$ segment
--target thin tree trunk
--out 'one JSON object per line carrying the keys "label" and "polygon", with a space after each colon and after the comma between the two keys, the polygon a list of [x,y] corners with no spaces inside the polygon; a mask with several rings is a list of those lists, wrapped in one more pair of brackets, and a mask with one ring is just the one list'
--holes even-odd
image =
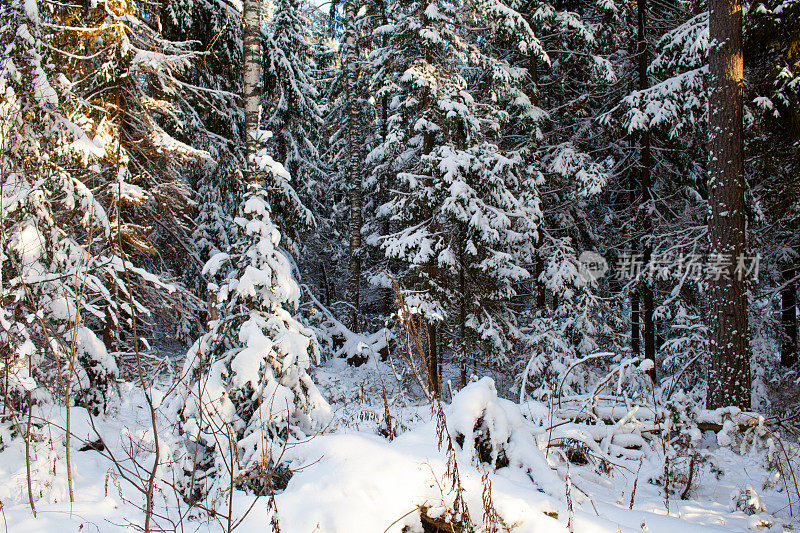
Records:
{"label": "thin tree trunk", "polygon": [[324,290],[324,301],[326,307],[330,307],[331,297],[330,283],[327,275],[326,262],[324,260],[321,262],[322,278]]}
{"label": "thin tree trunk", "polygon": [[356,8],[353,0],[349,0],[346,4],[346,33],[343,59],[347,73],[346,78],[347,134],[347,156],[346,167],[350,198],[349,227],[349,236],[350,276],[348,286],[349,298],[351,306],[350,324],[353,331],[358,331],[359,300],[361,268],[361,260],[360,253],[362,244],[361,231],[363,223],[362,204],[362,182],[359,170],[361,142],[359,132],[359,121],[356,89],[357,63],[358,58],[355,26]]}
{"label": "thin tree trunk", "polygon": [[[546,287],[544,281],[540,279],[544,271],[544,260],[541,249],[543,242],[543,232],[540,225],[537,229],[537,241],[535,247],[534,272],[535,277],[534,282],[536,289],[536,305],[537,309],[543,311],[546,307]],[[538,224],[542,224],[541,220]]]}
{"label": "thin tree trunk", "polygon": [[254,187],[258,185],[258,175],[255,171],[254,158],[258,148],[257,131],[258,133],[260,111],[261,63],[260,22],[260,0],[244,0],[242,20],[243,28],[243,64],[242,92],[244,111],[245,125],[246,177],[249,184]]}
{"label": "thin tree trunk", "polygon": [[793,265],[783,272],[784,286],[781,291],[781,323],[782,327],[781,350],[781,365],[788,368],[794,367],[797,363],[798,357],[798,335],[797,312],[797,286],[794,280],[797,274],[797,268]]}
{"label": "thin tree trunk", "polygon": [[[641,336],[640,329],[640,299],[638,289],[636,286],[631,293],[631,348],[633,356],[639,356],[641,352],[640,343]],[[637,196],[636,192],[637,186],[636,176],[634,171],[629,171],[629,198],[631,206],[636,206]],[[631,258],[635,259],[638,252],[638,243],[636,233],[636,225],[634,224],[631,241]],[[631,147],[633,147],[633,140],[631,140]]]}
{"label": "thin tree trunk", "polygon": [[641,352],[640,333],[640,300],[638,291],[635,289],[631,296],[631,348],[633,356],[639,356]]}
{"label": "thin tree trunk", "polygon": [[460,296],[459,305],[459,344],[461,348],[461,384],[464,388],[467,383],[467,346],[466,329],[467,307],[467,297],[466,280],[464,268],[464,253],[466,244],[463,232],[462,231],[459,240],[459,250],[460,254],[459,261],[459,292]]}
{"label": "thin tree trunk", "polygon": [[430,383],[429,384],[430,390],[436,397],[440,396],[440,386],[439,361],[437,347],[437,326],[435,322],[429,322],[426,327],[427,328],[428,344],[428,371]]}
{"label": "thin tree trunk", "polygon": [[[536,305],[537,309],[543,311],[546,306],[546,288],[544,283],[540,278],[544,270],[544,259],[542,255],[541,248],[543,244],[544,237],[542,229],[543,220],[539,220],[536,232],[537,238],[535,245],[534,272],[534,283],[536,295]],[[538,59],[532,50],[528,58],[528,66],[531,85],[530,84],[531,103],[538,104],[537,94],[539,81],[538,74]]]}
{"label": "thin tree trunk", "polygon": [[[388,95],[385,92],[381,97],[381,142],[384,146],[388,138],[388,127],[389,105]],[[391,187],[389,172],[382,171],[380,175],[380,185],[378,191],[377,206],[385,205],[389,200],[389,191]],[[385,27],[389,22],[387,10],[386,0],[378,0],[381,20],[381,25]],[[390,234],[391,229],[391,222],[389,216],[383,216],[381,223],[381,235],[385,236]],[[386,310],[394,309],[394,301],[395,297],[392,289],[385,292]],[[387,33],[385,31],[381,37],[381,47],[386,48],[389,41]],[[396,260],[392,259],[387,260],[389,272],[395,272],[394,264]]]}
{"label": "thin tree trunk", "polygon": [[[439,360],[437,348],[437,328],[435,320],[427,323],[426,329],[428,338],[428,370],[430,382],[429,384],[431,392],[438,397],[440,392],[439,365]],[[435,139],[432,133],[427,132],[423,136],[422,154],[425,155],[429,154],[433,151]],[[439,274],[438,264],[435,258],[427,264],[426,268],[431,279],[436,279]],[[425,218],[433,220],[431,230],[433,232],[437,230],[432,210],[425,214]],[[430,178],[426,178],[428,187],[431,183]]]}
{"label": "thin tree trunk", "polygon": [[35,507],[32,488],[31,465],[31,460],[32,460],[30,451],[31,435],[31,423],[33,403],[32,398],[32,394],[28,390],[27,395],[28,413],[26,430],[24,439],[25,445],[26,478],[27,490],[29,501],[29,505],[35,519],[37,514]]}
{"label": "thin tree trunk", "polygon": [[710,0],[710,41],[718,44],[709,50],[710,87],[709,104],[710,115],[709,196],[710,211],[709,230],[711,251],[715,258],[721,259],[728,271],[720,276],[712,275],[711,357],[708,372],[707,407],[711,409],[732,405],[748,410],[751,404],[750,355],[748,336],[747,298],[745,279],[734,272],[737,259],[744,256],[746,249],[744,198],[742,97],[743,65],[742,34],[742,0]]}
{"label": "thin tree trunk", "polygon": [[[642,201],[645,207],[642,220],[643,236],[643,263],[647,266],[652,256],[651,236],[652,230],[651,209],[653,200],[652,195],[652,162],[649,132],[645,131],[640,136],[640,181]],[[656,378],[655,349],[654,298],[651,278],[648,273],[640,287],[642,302],[644,353],[645,358],[654,362],[648,373],[655,384]],[[648,88],[647,67],[648,58],[647,53],[646,30],[647,0],[637,0],[638,31],[637,58],[639,90],[644,90]]]}

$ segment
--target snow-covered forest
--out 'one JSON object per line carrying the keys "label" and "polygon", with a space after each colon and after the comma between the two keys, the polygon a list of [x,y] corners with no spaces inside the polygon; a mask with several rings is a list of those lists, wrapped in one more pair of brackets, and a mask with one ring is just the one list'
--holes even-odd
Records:
{"label": "snow-covered forest", "polygon": [[797,294],[800,283],[800,0],[137,0],[2,0],[0,18],[0,531],[377,533],[558,532],[577,533],[791,531],[800,526],[800,391]]}

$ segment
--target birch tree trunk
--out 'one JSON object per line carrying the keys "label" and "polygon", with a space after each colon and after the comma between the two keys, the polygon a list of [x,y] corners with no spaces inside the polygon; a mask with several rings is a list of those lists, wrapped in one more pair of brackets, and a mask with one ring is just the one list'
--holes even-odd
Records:
{"label": "birch tree trunk", "polygon": [[349,185],[350,204],[349,221],[349,253],[350,257],[348,290],[351,307],[351,315],[350,326],[353,331],[359,331],[358,319],[360,303],[361,249],[362,244],[361,233],[363,223],[362,204],[362,182],[359,170],[360,160],[359,110],[357,99],[357,71],[358,59],[356,25],[356,8],[353,0],[347,0],[345,9],[346,21],[346,30],[343,54],[343,61],[346,72],[345,84],[346,82],[347,142],[346,178]]}
{"label": "birch tree trunk", "polygon": [[751,404],[750,361],[747,308],[746,279],[734,273],[737,259],[744,256],[746,249],[744,199],[742,93],[743,70],[742,29],[742,0],[710,0],[710,39],[712,44],[709,51],[710,83],[709,108],[710,115],[709,194],[710,213],[709,230],[712,258],[720,258],[727,272],[712,276],[711,356],[708,371],[707,407],[711,409],[732,405],[748,410]]}
{"label": "birch tree trunk", "polygon": [[245,122],[245,138],[246,160],[245,178],[252,188],[258,185],[258,175],[254,166],[254,160],[258,146],[257,132],[259,124],[261,73],[260,15],[261,0],[244,0],[242,17],[243,31],[243,63],[242,94]]}

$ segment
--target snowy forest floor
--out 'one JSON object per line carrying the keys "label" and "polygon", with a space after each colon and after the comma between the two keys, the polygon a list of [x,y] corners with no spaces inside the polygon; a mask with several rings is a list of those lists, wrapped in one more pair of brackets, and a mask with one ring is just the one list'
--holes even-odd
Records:
{"label": "snowy forest floor", "polygon": [[[791,485],[779,484],[758,450],[743,455],[717,445],[713,431],[703,435],[703,460],[697,460],[686,499],[681,499],[687,473],[679,458],[673,458],[672,475],[677,489],[666,502],[663,484],[664,463],[656,438],[641,439],[643,423],[633,416],[620,423],[588,451],[586,465],[549,444],[571,436],[586,438],[593,426],[554,419],[547,406],[532,402],[520,405],[498,397],[492,380],[484,378],[467,386],[444,405],[451,437],[482,427],[493,449],[489,453],[495,468],[479,461],[474,448],[457,446],[457,464],[472,522],[482,523],[485,478],[491,482],[491,499],[502,521],[498,531],[531,532],[673,532],[790,531],[796,526],[786,493],[794,494]],[[454,500],[446,474],[447,455],[437,447],[436,419],[423,397],[391,364],[373,360],[355,369],[340,359],[331,359],[314,375],[335,413],[330,427],[323,433],[288,447],[283,454],[294,472],[286,489],[277,494],[276,501],[282,533],[340,532],[344,533],[421,532],[420,508],[432,516],[443,512]],[[143,391],[129,383],[122,383],[109,413],[92,419],[84,409],[73,407],[71,449],[75,502],[69,503],[63,450],[65,411],[56,409],[41,413],[49,437],[32,445],[34,492],[41,494],[35,519],[27,503],[25,452],[22,439],[16,439],[0,453],[0,496],[3,528],[9,532],[104,531],[138,528],[143,524],[143,494],[121,476],[110,456],[132,473],[152,463],[152,435]],[[158,528],[181,531],[219,531],[228,529],[223,518],[186,514],[186,504],[169,489],[169,468],[160,469],[156,505]],[[237,492],[232,503],[235,531],[269,531],[268,500]],[[176,442],[172,421],[162,416],[159,439],[164,459]],[[378,433],[385,428],[384,388],[398,436],[391,441]],[[79,451],[100,434],[107,449]],[[743,494],[752,506],[747,514],[730,502]],[[155,402],[164,395],[154,388]]]}

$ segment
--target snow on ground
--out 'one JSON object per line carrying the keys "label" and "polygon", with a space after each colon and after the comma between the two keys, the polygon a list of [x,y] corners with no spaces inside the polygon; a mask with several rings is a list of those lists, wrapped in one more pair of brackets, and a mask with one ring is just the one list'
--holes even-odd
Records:
{"label": "snow on ground", "polygon": [[[638,463],[623,458],[605,474],[590,466],[567,465],[556,452],[543,450],[550,437],[534,415],[543,406],[522,406],[498,397],[491,379],[482,379],[456,394],[452,403],[445,406],[450,435],[468,434],[462,442],[469,443],[477,426],[492,445],[491,458],[500,469],[478,462],[474,447],[456,445],[458,467],[473,522],[482,518],[482,477],[488,468],[494,505],[511,532],[567,532],[570,518],[565,479],[569,473],[573,506],[572,531],[580,533],[675,532],[789,531],[798,524],[790,517],[782,484],[763,489],[770,475],[757,455],[744,457],[708,442],[715,459],[713,472],[707,464],[696,472],[697,488],[686,501],[674,495],[666,506],[662,487],[647,481],[657,476],[661,463],[651,458]],[[454,501],[445,474],[447,456],[437,447],[436,420],[392,364],[372,361],[355,369],[336,358],[317,370],[316,378],[334,408],[334,422],[327,432],[289,447],[284,456],[296,471],[285,491],[276,496],[282,533],[343,533],[422,532],[418,507],[425,506],[431,516],[441,512]],[[43,440],[33,445],[35,492],[41,495],[34,519],[27,504],[24,448],[18,438],[0,452],[0,497],[5,531],[43,532],[62,531],[117,531],[143,525],[142,495],[116,473],[112,463],[95,450],[79,451],[86,441],[97,439],[87,411],[72,408],[72,456],[75,503],[68,503],[63,448]],[[152,463],[152,435],[147,431],[149,415],[141,391],[125,383],[112,414],[96,419],[95,425],[112,453],[134,472],[137,468],[132,456],[143,466]],[[187,509],[162,483],[156,502],[157,510],[177,523],[159,519],[160,527],[182,531],[225,531],[224,520],[192,518],[177,524],[178,513]],[[234,516],[244,518],[235,531],[269,532],[267,502],[239,492],[234,497]],[[741,511],[731,511],[731,497],[751,485],[759,495],[767,511],[749,516]],[[384,386],[390,411],[401,429],[398,437],[390,441],[376,434],[384,425]],[[45,431],[56,442],[63,442],[64,411],[54,410],[42,414],[52,423]],[[170,421],[163,419],[162,457],[169,457],[177,440],[166,431]],[[633,509],[629,509],[633,484],[637,483]],[[160,472],[169,479],[169,468]],[[505,461],[498,460],[502,448]]]}

